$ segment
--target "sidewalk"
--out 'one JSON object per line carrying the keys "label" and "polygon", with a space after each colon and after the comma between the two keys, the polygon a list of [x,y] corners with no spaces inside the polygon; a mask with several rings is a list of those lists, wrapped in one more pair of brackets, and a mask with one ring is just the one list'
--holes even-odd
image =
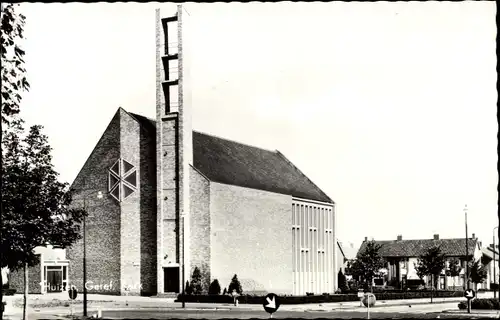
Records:
{"label": "sidewalk", "polygon": [[[304,310],[329,310],[327,311],[336,310],[346,309],[361,308],[365,308],[364,305],[360,306],[360,301],[351,301],[349,302],[337,302],[317,304],[284,305],[280,305],[280,309],[293,311]],[[377,300],[373,308],[380,308],[389,306],[408,305],[431,304],[430,298],[424,298],[420,299],[415,299],[393,300]],[[452,298],[433,298],[433,304],[451,303],[456,302],[458,306],[459,301],[465,301],[465,298],[452,297]]]}
{"label": "sidewalk", "polygon": [[[99,307],[103,310],[128,309],[143,309],[147,308],[164,309],[175,309],[182,308],[182,303],[178,302],[174,302],[174,298],[145,297],[141,296],[116,296],[93,294],[87,294],[88,310],[93,310],[97,311]],[[72,305],[75,312],[81,312],[83,308],[83,295],[79,293],[75,300],[69,300],[67,293],[56,293],[58,294],[36,295],[30,295],[28,302],[28,312],[33,313],[56,312],[69,313]],[[326,311],[365,308],[364,306],[360,306],[360,301],[351,301],[349,302],[336,302],[316,304],[282,304],[279,310],[296,311]],[[210,303],[193,303],[189,302],[185,304],[186,309],[225,310],[237,309],[242,310],[263,310],[262,304],[239,304],[237,307],[232,304]],[[389,306],[410,305],[430,304],[430,298],[422,298],[420,299],[388,300],[378,300],[373,308],[381,308]],[[13,296],[5,296],[4,298],[7,303],[6,314],[17,314],[22,313],[23,296],[20,293]],[[450,298],[433,298],[433,304],[452,303],[458,303],[466,299],[462,297],[452,297]]]}
{"label": "sidewalk", "polygon": [[445,311],[442,313],[457,314],[474,316],[491,316],[496,318],[500,318],[500,311],[498,310],[476,310],[472,309],[470,314],[468,314],[466,310],[453,310]]}

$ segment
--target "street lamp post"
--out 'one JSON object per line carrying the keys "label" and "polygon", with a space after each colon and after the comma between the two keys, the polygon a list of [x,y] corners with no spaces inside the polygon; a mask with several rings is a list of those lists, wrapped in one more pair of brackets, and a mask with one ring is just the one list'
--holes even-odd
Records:
{"label": "street lamp post", "polygon": [[[86,217],[84,214],[83,223],[83,316],[87,318],[87,298],[86,277]],[[86,198],[84,198],[84,205],[85,215],[87,211],[86,201]]]}
{"label": "street lamp post", "polygon": [[493,229],[493,273],[494,299],[498,298],[496,296],[496,254],[495,235],[495,229],[498,229],[498,226]]}
{"label": "street lamp post", "polygon": [[[86,285],[87,281],[86,262],[86,217],[84,214],[83,223],[83,316],[87,318],[87,290]],[[86,197],[87,195],[86,194],[83,198],[84,208],[84,209],[87,214],[87,201]],[[103,198],[103,194],[100,190],[97,195],[98,200]]]}
{"label": "street lamp post", "polygon": [[185,308],[185,284],[186,280],[185,271],[185,256],[186,252],[185,247],[185,238],[186,240],[185,233],[185,229],[186,231],[185,224],[185,217],[183,214],[182,219],[182,226],[183,230],[182,237],[182,298],[182,308]]}
{"label": "street lamp post", "polygon": [[[467,219],[467,213],[468,209],[466,204],[464,209],[465,215],[465,221],[466,241],[466,259],[465,257],[466,263],[466,272],[465,277],[466,275],[467,290],[471,289],[470,288],[469,278],[468,271],[469,273],[469,268],[468,263],[469,265],[468,255],[469,257],[468,250],[468,238]],[[467,308],[469,314],[470,312],[470,299],[467,299]]]}

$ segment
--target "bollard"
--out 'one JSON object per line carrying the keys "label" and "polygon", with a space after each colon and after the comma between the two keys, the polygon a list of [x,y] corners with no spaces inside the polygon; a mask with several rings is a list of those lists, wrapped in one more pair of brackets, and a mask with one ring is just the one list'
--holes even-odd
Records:
{"label": "bollard", "polygon": [[102,318],[102,312],[101,307],[98,308],[98,312],[97,316],[98,318]]}
{"label": "bollard", "polygon": [[128,306],[128,288],[125,288],[126,294],[126,300],[125,303],[126,301],[126,306]]}

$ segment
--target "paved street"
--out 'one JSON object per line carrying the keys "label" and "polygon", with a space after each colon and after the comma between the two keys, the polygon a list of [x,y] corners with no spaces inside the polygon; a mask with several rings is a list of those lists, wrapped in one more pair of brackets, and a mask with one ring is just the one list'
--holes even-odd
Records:
{"label": "paved street", "polygon": [[[269,319],[269,315],[258,305],[241,305],[237,307],[228,305],[220,305],[216,306],[208,304],[186,304],[186,308],[182,310],[180,302],[168,308],[155,306],[145,306],[139,307],[134,305],[115,307],[111,305],[89,306],[88,311],[89,316],[95,315],[100,307],[104,319],[170,319],[174,318],[189,319],[222,319],[226,318],[251,319]],[[445,319],[461,318],[465,319],[500,318],[497,311],[473,311],[470,315],[463,311],[458,310],[456,301],[430,304],[404,304],[374,307],[370,309],[370,319],[395,318]],[[279,319],[287,318],[306,319],[331,318],[345,319],[352,318],[367,318],[367,308],[351,305],[345,306],[336,305],[332,308],[324,305],[283,305],[272,317]],[[48,319],[70,319],[70,308],[49,308],[47,309],[31,310],[29,318],[33,320]],[[82,306],[75,306],[74,311],[76,315],[82,315]],[[6,318],[11,320],[19,318],[20,314]]]}
{"label": "paved street", "polygon": [[[105,311],[102,314],[104,319],[170,319],[174,318],[187,319],[225,319],[229,318],[248,319],[270,319],[269,314],[263,311],[249,310],[217,310],[189,309],[185,310],[173,309],[131,309],[127,310]],[[495,318],[495,315],[489,314],[476,314],[456,313],[424,312],[420,311],[412,312],[381,311],[379,312],[370,312],[370,319],[394,318],[393,319],[401,318],[437,319],[450,319],[459,318],[468,319]],[[332,318],[344,319],[355,318],[367,318],[367,313],[358,311],[339,310],[337,311],[279,311],[273,315],[273,318],[280,319],[288,318],[305,319]],[[56,315],[40,314],[31,314],[29,318],[33,320],[48,319],[69,319],[69,313]]]}
{"label": "paved street", "polygon": [[[141,319],[200,318],[218,319],[223,318],[238,318],[242,319],[257,318],[268,319],[269,315],[264,311],[262,305],[241,304],[237,306],[230,304],[196,303],[186,303],[186,308],[182,309],[181,303],[176,303],[169,299],[138,297],[91,295],[89,300],[88,311],[89,316],[96,314],[99,308],[106,319],[126,319],[137,318]],[[457,303],[465,298],[437,298],[432,305],[428,299],[394,300],[378,301],[375,307],[370,309],[370,318],[438,318],[444,319],[451,318],[498,318],[498,312],[491,311],[487,312],[473,310],[471,314],[458,310]],[[367,309],[360,306],[360,302],[344,302],[342,303],[306,304],[298,305],[281,305],[278,311],[272,318],[304,318],[308,319],[317,318],[367,318]],[[32,296],[30,300],[29,319],[69,319],[71,308],[60,303],[69,301],[64,295],[58,296]],[[82,315],[81,294],[72,304],[74,314]],[[20,319],[22,309],[17,309],[16,313],[10,315],[6,319]],[[53,299],[57,297],[65,300]]]}

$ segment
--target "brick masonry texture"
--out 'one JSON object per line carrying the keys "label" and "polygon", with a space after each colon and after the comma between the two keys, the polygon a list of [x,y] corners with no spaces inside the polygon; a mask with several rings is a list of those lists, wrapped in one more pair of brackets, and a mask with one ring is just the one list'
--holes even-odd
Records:
{"label": "brick masonry texture", "polygon": [[[125,294],[136,295],[140,294],[140,243],[140,204],[141,194],[136,191],[120,203],[121,209],[121,281],[122,284],[121,294]],[[121,157],[133,165],[138,171],[140,177],[139,156],[140,158],[140,125],[124,111],[120,109],[121,113],[120,121]]]}
{"label": "brick masonry texture", "polygon": [[138,175],[138,190],[121,202],[121,268],[122,294],[137,295],[142,294],[151,295],[156,293],[156,214],[155,165],[156,151],[150,147],[155,145],[150,137],[155,135],[148,132],[149,128],[141,127],[140,122],[123,110],[121,110],[121,157],[136,167]]}
{"label": "brick masonry texture", "polygon": [[176,175],[176,153],[175,144],[177,132],[176,131],[176,119],[172,118],[161,122],[163,134],[162,134],[161,157],[161,169],[162,179],[160,184],[163,192],[161,196],[162,204],[163,220],[162,224],[163,232],[163,252],[159,253],[163,257],[168,256],[165,262],[179,263],[178,235],[177,231],[179,224],[177,208],[176,191],[177,184]]}
{"label": "brick masonry texture", "polygon": [[[41,284],[40,286],[41,278],[41,265],[39,264],[35,266],[28,268],[28,294],[37,294],[41,293]],[[9,288],[15,289],[18,294],[22,294],[24,291],[24,269],[20,269],[10,273],[8,277],[9,279]]]}
{"label": "brick masonry texture", "polygon": [[223,288],[228,286],[233,275],[237,274],[242,286],[246,284],[242,291],[259,291],[263,290],[272,291],[276,293],[291,294],[293,289],[292,266],[292,236],[291,232],[292,216],[292,196],[285,195],[258,190],[227,185],[211,182],[210,187],[211,234],[210,238],[211,246],[210,270],[212,278],[217,278]]}
{"label": "brick masonry texture", "polygon": [[[87,283],[93,285],[113,282],[113,288],[106,290],[88,290],[89,293],[120,294],[120,224],[120,207],[117,201],[106,193],[108,189],[108,170],[120,158],[120,109],[115,115],[72,185],[75,190],[74,201],[74,206],[83,206],[83,198],[86,198],[86,203],[89,215],[86,220],[86,230]],[[67,250],[67,257],[70,261],[69,272],[70,284],[75,285],[79,291],[83,292],[83,238]],[[100,190],[105,194],[103,199],[97,199],[97,194]]]}
{"label": "brick masonry texture", "polygon": [[210,258],[210,185],[209,181],[195,169],[191,166],[190,184],[191,204],[190,227],[190,245],[189,249],[191,266],[189,273],[191,276],[196,266],[200,269],[202,276],[202,286],[204,291],[208,292],[208,288],[210,284],[210,265],[209,267]]}
{"label": "brick masonry texture", "polygon": [[[157,246],[156,242],[157,236],[156,222],[157,224],[156,181],[156,159],[155,136],[154,132],[149,132],[144,126],[140,132],[140,161],[139,186],[141,195],[140,204],[140,229],[141,235],[139,240],[141,245],[140,278],[140,282],[142,285],[142,295],[152,295],[157,293],[157,284],[156,280],[157,266],[156,260],[157,258]],[[154,130],[154,128],[150,128],[149,130]]]}
{"label": "brick masonry texture", "polygon": [[[187,273],[191,268],[191,264],[189,254],[184,260],[182,247],[189,248],[190,236],[190,200],[190,167],[193,163],[192,140],[191,108],[192,104],[191,99],[191,79],[189,69],[191,62],[189,58],[189,50],[183,46],[188,44],[189,15],[185,12],[181,6],[177,6],[177,11],[178,21],[177,26],[178,48],[178,64],[179,84],[178,88],[179,114],[179,138],[179,151],[179,214],[185,214],[185,218],[181,220],[179,231],[179,262],[184,262],[185,266],[185,273],[183,278],[187,277]],[[185,238],[183,232],[186,232],[187,236]]]}
{"label": "brick masonry texture", "polygon": [[[162,172],[161,168],[162,158],[162,123],[161,119],[165,113],[163,100],[162,79],[162,62],[161,57],[163,53],[162,50],[161,40],[164,35],[162,31],[160,15],[160,9],[155,9],[155,32],[156,54],[155,72],[156,76],[156,143],[155,147],[156,151],[156,165],[157,185],[161,186],[162,180]],[[162,195],[163,191],[161,187],[157,187],[157,196],[156,200],[157,204],[157,263],[156,267],[157,271],[157,287],[159,292],[163,292],[162,263],[163,259],[162,252],[162,235],[163,231],[162,204]]]}
{"label": "brick masonry texture", "polygon": [[[87,220],[87,280],[89,292],[108,294],[152,295],[157,293],[156,272],[156,154],[154,135],[132,116],[120,108],[91,156],[73,184],[76,189],[84,188],[86,194],[96,195],[98,191],[107,192],[107,183],[108,169],[121,157],[136,167],[138,179],[137,190],[120,204],[108,194],[101,200],[93,200],[94,195],[86,198],[95,202],[97,206],[89,206],[89,216]],[[77,288],[82,288],[82,240],[67,251],[70,261],[70,275],[71,283],[77,285]],[[96,285],[113,283],[110,289],[101,288],[97,290],[91,287]],[[85,187],[81,179],[85,174],[88,178]]]}

